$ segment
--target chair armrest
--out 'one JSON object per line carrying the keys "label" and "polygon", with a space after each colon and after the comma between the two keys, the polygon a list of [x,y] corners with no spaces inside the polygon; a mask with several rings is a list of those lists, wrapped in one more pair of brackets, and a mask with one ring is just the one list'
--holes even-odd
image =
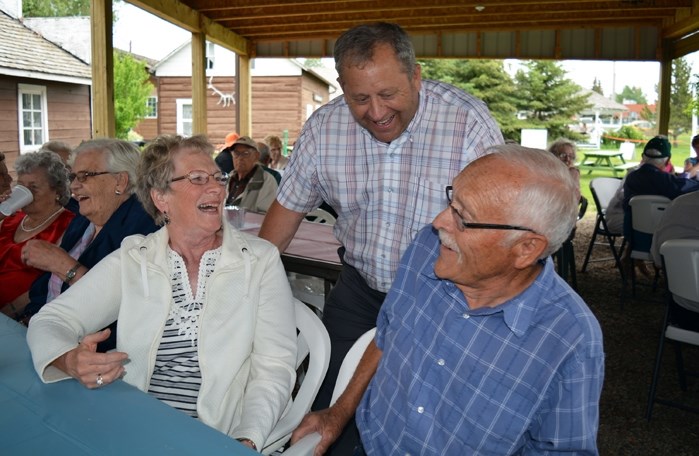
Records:
{"label": "chair armrest", "polygon": [[312,456],[315,448],[321,439],[321,434],[315,432],[305,436],[293,445],[291,446],[283,452],[283,455],[288,456]]}

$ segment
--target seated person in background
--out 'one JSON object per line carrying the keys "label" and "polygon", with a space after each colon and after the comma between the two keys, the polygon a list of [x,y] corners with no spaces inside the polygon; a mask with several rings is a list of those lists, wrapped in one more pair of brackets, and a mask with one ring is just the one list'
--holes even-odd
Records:
{"label": "seated person in background", "polygon": [[[655,263],[658,267],[662,266],[662,259],[659,251],[661,246],[665,241],[673,239],[699,239],[699,191],[677,197],[665,211],[653,237],[651,249],[651,254]],[[673,300],[670,305],[670,318],[673,323],[687,330],[699,331],[699,303],[685,299],[679,296],[673,295]]]}
{"label": "seated person in background", "polygon": [[[30,302],[22,318],[25,322],[42,307],[78,281],[103,258],[119,247],[124,237],[133,234],[148,234],[158,229],[151,216],[146,213],[134,194],[136,178],[136,169],[140,156],[139,148],[129,142],[115,139],[97,139],[84,142],[74,150],[73,172],[69,177],[71,191],[79,203],[80,213],[67,228],[60,246],[41,241],[29,241],[22,252],[27,264],[45,271],[31,286],[29,294]],[[114,348],[116,341],[114,337],[100,346],[101,351]]]}
{"label": "seated person in background", "polygon": [[226,135],[225,140],[223,147],[218,154],[215,159],[216,163],[221,171],[230,174],[233,169],[233,158],[231,152],[231,148],[235,141],[240,137],[238,133],[232,132]]}
{"label": "seated person in background", "polygon": [[282,150],[283,144],[281,140],[278,136],[270,135],[265,138],[264,142],[268,145],[270,149],[270,153],[271,161],[269,167],[276,170],[284,170],[288,163],[289,159],[282,155]]}
{"label": "seated person in background", "polygon": [[33,281],[42,274],[42,270],[36,268],[23,257],[22,251],[26,243],[31,239],[53,245],[59,242],[75,214],[63,208],[70,196],[68,184],[67,169],[58,155],[50,151],[22,154],[15,162],[14,166],[18,176],[18,183],[31,191],[34,200],[18,211],[0,221],[0,311],[12,317],[17,317],[29,301],[28,291]]}
{"label": "seated person in background", "polygon": [[572,178],[576,184],[576,192],[580,200],[580,172],[576,166],[576,145],[571,141],[567,139],[558,139],[548,147],[548,151],[561,160],[568,168]]}
{"label": "seated person in background", "polygon": [[[11,184],[13,180],[12,176],[10,175],[6,164],[5,157],[4,153],[0,152],[0,203],[6,200],[11,194]],[[0,217],[2,217],[1,213]]]}
{"label": "seated person in background", "polygon": [[57,154],[60,156],[64,164],[68,167],[70,172],[70,165],[72,153],[72,148],[67,144],[61,141],[54,140],[46,142],[42,145],[40,151],[48,150]]}
{"label": "seated person in background", "polygon": [[259,162],[264,170],[272,175],[279,186],[281,180],[281,174],[277,171],[269,168],[269,164],[271,160],[269,149],[269,146],[263,142],[258,141],[257,145],[260,156]]}
{"label": "seated person in background", "polygon": [[259,162],[260,155],[257,147],[257,143],[249,137],[244,136],[237,139],[231,147],[234,161],[234,171],[229,181],[226,205],[232,205],[243,207],[252,212],[265,213],[275,198],[278,187],[276,180],[270,173],[265,172]]}
{"label": "seated person in background", "polygon": [[648,141],[644,148],[641,166],[627,175],[624,182],[624,198],[623,202],[624,212],[624,227],[623,234],[633,249],[649,250],[652,236],[632,236],[631,212],[629,202],[636,195],[658,195],[673,199],[683,194],[699,190],[699,182],[689,178],[676,176],[672,173],[665,172],[664,170],[671,157],[671,144],[665,136],[657,136]]}
{"label": "seated person in background", "polygon": [[510,455],[515,454],[597,454],[596,439],[599,421],[599,403],[604,371],[602,333],[596,318],[580,297],[556,274],[550,255],[561,247],[575,223],[577,211],[573,182],[567,169],[552,155],[514,145],[491,147],[492,153],[470,163],[447,188],[449,206],[436,217],[431,225],[422,229],[403,255],[394,281],[378,316],[376,339],[370,343],[349,386],[338,402],[327,410],[310,414],[295,432],[292,441],[313,430],[322,432],[322,452],[354,411],[362,391],[370,381],[355,415],[366,454]]}
{"label": "seated person in background", "polygon": [[[296,332],[292,296],[277,249],[266,241],[231,229],[222,219],[226,179],[212,159],[213,147],[204,137],[161,136],[147,146],[138,169],[138,197],[150,215],[165,227],[147,236],[136,235],[125,238],[120,248],[95,266],[86,277],[39,312],[30,322],[27,338],[37,372],[45,383],[73,377],[89,388],[104,386],[120,378],[166,403],[239,440],[253,449],[261,448],[288,403],[295,380]],[[95,353],[96,344],[106,339],[110,330],[96,332],[118,318],[117,352]]]}

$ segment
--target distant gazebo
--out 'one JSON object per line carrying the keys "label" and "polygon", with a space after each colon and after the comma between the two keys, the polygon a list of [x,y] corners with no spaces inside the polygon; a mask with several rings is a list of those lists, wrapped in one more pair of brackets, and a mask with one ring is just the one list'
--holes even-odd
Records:
{"label": "distant gazebo", "polygon": [[616,130],[622,126],[623,115],[629,108],[591,90],[583,89],[580,94],[588,96],[588,101],[591,106],[579,113],[578,118],[589,138],[589,142],[599,148],[602,134],[606,131],[611,130]]}

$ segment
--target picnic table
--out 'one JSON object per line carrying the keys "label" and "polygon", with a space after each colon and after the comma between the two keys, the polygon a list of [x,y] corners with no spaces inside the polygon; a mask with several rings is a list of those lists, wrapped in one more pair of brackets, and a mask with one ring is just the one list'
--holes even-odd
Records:
{"label": "picnic table", "polygon": [[624,159],[622,150],[607,150],[603,151],[599,150],[580,150],[584,157],[578,166],[580,170],[587,170],[588,174],[600,170],[612,172],[617,178],[619,173],[623,173],[627,170],[637,165],[637,163],[628,162]]}

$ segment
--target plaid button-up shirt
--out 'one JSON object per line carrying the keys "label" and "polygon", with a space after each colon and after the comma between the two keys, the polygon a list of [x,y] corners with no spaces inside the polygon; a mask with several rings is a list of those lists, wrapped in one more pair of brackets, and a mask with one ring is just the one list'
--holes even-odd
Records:
{"label": "plaid button-up shirt", "polygon": [[356,420],[367,455],[462,455],[560,454],[597,455],[596,440],[599,417],[599,400],[603,383],[604,359],[601,329],[590,309],[555,272],[550,258],[534,283],[516,297],[496,307],[471,310],[462,292],[451,282],[437,278],[433,270],[440,244],[436,232],[430,226],[419,234],[401,262],[396,279],[381,310],[377,323],[376,344],[383,352],[379,367],[357,411]]}
{"label": "plaid button-up shirt", "polygon": [[389,289],[402,253],[421,227],[430,222],[447,204],[444,189],[469,162],[485,154],[487,147],[504,142],[500,131],[483,102],[450,85],[431,81],[423,81],[419,99],[419,108],[405,132],[389,144],[378,141],[355,121],[342,96],[317,110],[306,123],[293,151],[292,157],[283,177],[277,199],[285,208],[299,212],[309,212],[325,201],[339,214],[333,233],[346,249],[345,260],[359,271],[372,288],[384,292]]}

